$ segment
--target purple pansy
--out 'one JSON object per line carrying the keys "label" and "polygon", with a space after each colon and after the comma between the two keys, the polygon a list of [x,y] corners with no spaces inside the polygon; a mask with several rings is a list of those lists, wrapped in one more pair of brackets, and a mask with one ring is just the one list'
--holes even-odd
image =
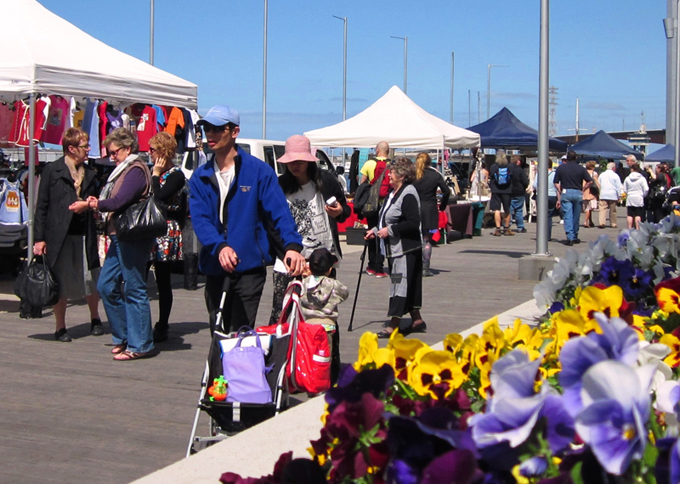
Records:
{"label": "purple pansy", "polygon": [[[566,411],[556,409],[561,406],[561,399],[550,385],[542,385],[540,393],[535,393],[534,386],[537,371],[541,360],[529,361],[529,355],[518,348],[505,355],[494,364],[490,377],[493,397],[487,400],[486,413],[475,415],[470,421],[473,438],[479,449],[506,443],[512,448],[516,448],[527,440],[539,419],[545,417],[554,430],[548,433],[549,444],[554,451],[560,450],[570,441],[573,434],[573,423]],[[550,412],[546,412],[546,406],[550,408]]]}
{"label": "purple pansy", "polygon": [[620,318],[608,319],[603,313],[595,313],[594,317],[598,322],[603,334],[592,332],[585,336],[571,339],[566,342],[560,354],[560,359],[562,370],[558,375],[559,381],[564,390],[565,407],[573,417],[582,409],[581,389],[583,376],[590,367],[599,362],[606,360],[617,360],[629,366],[636,365],[639,351],[639,339],[636,331]]}
{"label": "purple pansy", "polygon": [[619,361],[607,360],[596,364],[587,370],[582,379],[582,399],[584,407],[576,418],[576,429],[579,436],[592,450],[602,467],[611,474],[620,475],[626,471],[632,459],[638,459],[643,456],[647,440],[645,425],[649,418],[651,398],[649,392],[653,376],[656,369],[655,365],[632,368],[628,365]]}
{"label": "purple pansy", "polygon": [[652,285],[653,274],[649,271],[645,271],[630,264],[630,265],[622,267],[619,280],[620,285],[623,290],[625,295],[630,297],[636,299],[642,296],[651,289]]}

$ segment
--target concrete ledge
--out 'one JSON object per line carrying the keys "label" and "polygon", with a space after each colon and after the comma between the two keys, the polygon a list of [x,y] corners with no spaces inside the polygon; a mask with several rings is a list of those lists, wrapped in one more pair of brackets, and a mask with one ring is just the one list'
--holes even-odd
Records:
{"label": "concrete ledge", "polygon": [[554,267],[556,259],[552,256],[548,255],[533,255],[522,257],[519,261],[519,265],[518,280],[530,280],[541,281],[546,273]]}
{"label": "concrete ledge", "polygon": [[[275,417],[212,446],[188,458],[134,481],[135,484],[181,484],[216,483],[224,472],[234,472],[246,477],[258,477],[272,473],[275,463],[283,452],[293,451],[294,457],[309,457],[307,450],[310,441],[318,439],[321,426],[320,418],[323,414],[325,405],[324,398],[320,396],[298,405]],[[543,313],[537,306],[535,300],[530,300],[499,315],[499,323],[502,327],[511,326],[518,317],[524,324],[534,324]],[[474,333],[481,334],[483,323],[480,323],[460,333],[464,336]],[[199,434],[204,436],[207,425],[207,416],[202,416],[200,429]],[[433,346],[434,349],[444,349],[441,342]],[[190,422],[187,422],[187,440],[190,432]]]}

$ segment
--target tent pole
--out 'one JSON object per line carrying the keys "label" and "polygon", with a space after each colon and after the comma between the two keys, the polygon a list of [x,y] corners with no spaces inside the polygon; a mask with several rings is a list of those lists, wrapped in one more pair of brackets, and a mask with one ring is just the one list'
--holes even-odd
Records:
{"label": "tent pole", "polygon": [[28,181],[28,237],[27,260],[30,262],[33,253],[34,235],[34,220],[35,198],[35,155],[34,150],[35,144],[34,140],[35,132],[35,121],[36,117],[35,108],[35,103],[36,92],[31,92],[29,99],[29,134]]}

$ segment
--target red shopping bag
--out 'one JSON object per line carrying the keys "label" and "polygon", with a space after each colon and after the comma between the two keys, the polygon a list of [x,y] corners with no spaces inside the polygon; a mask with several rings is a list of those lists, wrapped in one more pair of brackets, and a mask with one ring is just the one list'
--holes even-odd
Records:
{"label": "red shopping bag", "polygon": [[284,298],[282,314],[277,324],[258,328],[255,331],[279,335],[291,334],[291,341],[288,353],[287,374],[289,388],[293,391],[305,392],[314,394],[326,391],[330,388],[330,378],[331,352],[325,328],[321,325],[309,324],[305,322],[300,309],[299,295],[302,288],[300,281],[292,281],[289,285]]}

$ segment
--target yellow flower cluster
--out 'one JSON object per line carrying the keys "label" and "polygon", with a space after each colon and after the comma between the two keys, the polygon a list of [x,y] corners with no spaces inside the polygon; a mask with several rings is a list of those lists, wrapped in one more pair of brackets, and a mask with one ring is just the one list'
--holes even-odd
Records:
{"label": "yellow flower cluster", "polygon": [[[559,354],[565,343],[572,338],[585,335],[593,331],[601,333],[599,325],[594,318],[595,313],[600,312],[610,317],[618,317],[625,306],[623,291],[617,286],[602,288],[591,286],[576,290],[568,308],[556,313],[544,324],[533,327],[516,320],[512,326],[502,329],[496,317],[484,322],[482,335],[472,334],[464,338],[461,334],[448,334],[443,341],[444,350],[435,350],[418,339],[407,339],[397,331],[393,332],[386,348],[379,348],[377,334],[365,332],[360,341],[358,359],[353,367],[358,371],[367,368],[378,368],[385,364],[392,366],[396,377],[413,388],[418,395],[438,398],[433,389],[438,385],[447,384],[446,397],[467,382],[473,384],[471,389],[485,399],[490,388],[490,375],[493,364],[506,353],[516,348],[523,348],[533,360],[542,359],[540,370],[542,378],[537,378],[537,390],[542,379],[552,377],[560,371]],[[645,318],[633,314],[631,318],[633,327],[639,330],[640,339],[644,339],[644,331],[650,329],[660,335],[664,332],[657,326],[645,326]],[[666,334],[661,340],[674,350],[668,358],[680,361],[680,339]]]}

